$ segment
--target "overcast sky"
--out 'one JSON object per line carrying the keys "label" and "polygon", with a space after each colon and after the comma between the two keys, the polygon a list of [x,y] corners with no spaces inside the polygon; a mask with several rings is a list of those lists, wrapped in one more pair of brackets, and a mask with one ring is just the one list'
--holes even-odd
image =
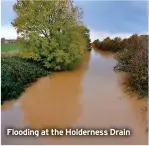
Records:
{"label": "overcast sky", "polygon": [[[102,39],[108,36],[113,37],[118,36],[123,37],[132,35],[134,33],[143,34],[148,32],[148,2],[143,0],[139,1],[99,1],[76,0],[75,4],[80,6],[83,8],[84,12],[84,17],[83,22],[87,25],[91,32],[91,38],[92,40],[97,39]],[[1,11],[1,23],[2,27],[1,28],[1,37],[4,37],[8,39],[12,39],[17,37],[16,31],[15,30],[11,25],[11,23],[15,17],[15,13],[13,11],[13,4],[14,4],[16,0],[2,0],[1,5],[2,10]]]}

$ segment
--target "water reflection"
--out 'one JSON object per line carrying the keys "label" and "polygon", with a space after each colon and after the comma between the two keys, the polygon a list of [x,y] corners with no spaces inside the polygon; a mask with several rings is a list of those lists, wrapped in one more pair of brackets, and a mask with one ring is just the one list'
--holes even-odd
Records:
{"label": "water reflection", "polygon": [[1,108],[2,112],[3,111],[8,109],[16,103],[16,100],[13,100],[9,101],[5,101]]}
{"label": "water reflection", "polygon": [[93,49],[96,54],[100,54],[102,56],[106,58],[112,58],[113,57],[113,53],[108,51],[103,51],[96,48],[93,48]]}
{"label": "water reflection", "polygon": [[125,92],[124,97],[126,101],[127,99],[127,101],[130,106],[130,107],[134,114],[134,118],[135,117],[137,122],[141,125],[143,125],[144,129],[144,131],[145,131],[148,124],[148,98],[140,98],[140,96],[135,92],[129,91],[128,93],[128,89],[127,86],[128,88],[127,84],[129,83],[126,82],[129,76],[128,74],[123,72],[118,72],[120,73],[117,73],[119,81],[120,88]]}
{"label": "water reflection", "polygon": [[87,54],[85,58],[86,64],[82,63],[75,71],[71,72],[65,72],[55,73],[53,77],[52,78],[46,77],[41,79],[31,87],[27,89],[25,93],[23,95],[20,101],[24,115],[24,120],[33,128],[39,129],[40,128],[54,128],[52,127],[63,129],[61,128],[66,128],[71,127],[73,123],[75,123],[78,118],[80,115],[81,110],[80,97],[82,93],[82,88],[81,83],[88,65],[89,54]]}

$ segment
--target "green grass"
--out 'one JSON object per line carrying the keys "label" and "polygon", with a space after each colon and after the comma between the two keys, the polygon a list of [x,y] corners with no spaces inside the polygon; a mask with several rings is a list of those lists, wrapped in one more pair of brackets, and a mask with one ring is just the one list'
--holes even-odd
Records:
{"label": "green grass", "polygon": [[15,51],[20,49],[21,47],[21,45],[17,44],[13,43],[15,44],[1,44],[1,52]]}

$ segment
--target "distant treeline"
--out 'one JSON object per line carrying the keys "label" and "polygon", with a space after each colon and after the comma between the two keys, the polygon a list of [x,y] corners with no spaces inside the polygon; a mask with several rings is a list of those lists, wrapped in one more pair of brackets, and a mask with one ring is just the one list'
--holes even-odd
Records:
{"label": "distant treeline", "polygon": [[120,50],[121,46],[120,48],[121,44],[121,40],[122,42],[121,38],[117,37],[113,39],[110,39],[110,37],[105,38],[103,41],[101,41],[98,39],[93,42],[94,46],[98,49],[107,51],[111,51],[115,52],[119,50]]}
{"label": "distant treeline", "polygon": [[1,38],[1,42],[2,44],[5,43],[15,43],[17,41],[14,39],[9,39]]}
{"label": "distant treeline", "polygon": [[148,95],[148,38],[149,36],[147,35],[139,35],[135,34],[130,37],[126,39],[122,39],[118,37],[117,37],[114,39],[107,38],[102,41],[96,40],[93,43],[93,45],[97,48],[101,50],[116,52],[117,52],[115,55],[118,62],[116,66],[115,67],[114,66],[115,70],[124,71],[129,73],[129,78],[128,76],[126,82],[128,86],[129,87],[131,87],[129,89],[137,91],[140,95],[144,97]]}

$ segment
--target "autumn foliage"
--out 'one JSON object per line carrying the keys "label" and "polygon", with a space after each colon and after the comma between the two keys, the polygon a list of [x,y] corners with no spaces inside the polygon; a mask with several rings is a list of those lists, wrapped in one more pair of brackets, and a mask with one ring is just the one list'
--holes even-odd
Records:
{"label": "autumn foliage", "polygon": [[128,38],[126,38],[121,40],[120,38],[110,39],[109,37],[103,40],[104,41],[95,40],[93,43],[97,49],[108,51],[116,52],[115,57],[118,61],[117,65],[113,68],[116,70],[127,72],[129,73],[129,77],[127,79],[127,84],[130,90],[133,90],[137,92],[143,97],[147,96],[148,92],[148,35],[139,35],[135,34]]}

